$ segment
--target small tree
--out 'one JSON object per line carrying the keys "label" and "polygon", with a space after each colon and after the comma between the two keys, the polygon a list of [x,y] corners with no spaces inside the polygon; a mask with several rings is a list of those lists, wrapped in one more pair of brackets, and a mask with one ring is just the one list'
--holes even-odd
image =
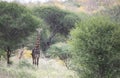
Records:
{"label": "small tree", "polygon": [[72,30],[71,35],[71,44],[73,47],[73,51],[71,51],[73,56],[73,62],[75,66],[76,71],[79,73],[80,78],[116,78],[120,77],[120,58],[120,47],[119,49],[120,43],[120,26],[114,22],[113,22],[108,19],[101,17],[96,17],[91,19],[90,19],[86,21],[80,23],[76,25],[76,28]]}

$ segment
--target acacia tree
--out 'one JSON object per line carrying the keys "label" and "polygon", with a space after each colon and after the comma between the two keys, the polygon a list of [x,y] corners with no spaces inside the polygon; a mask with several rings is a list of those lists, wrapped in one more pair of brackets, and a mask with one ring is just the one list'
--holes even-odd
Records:
{"label": "acacia tree", "polygon": [[33,10],[34,14],[34,15],[38,16],[38,17],[43,19],[47,24],[47,27],[50,33],[48,37],[44,42],[45,46],[46,46],[45,49],[46,50],[53,42],[58,33],[62,35],[67,36],[71,28],[74,27],[75,23],[77,23],[78,19],[79,21],[79,17],[76,17],[78,16],[74,14],[60,9],[61,8],[53,7],[38,7]]}
{"label": "acacia tree", "polygon": [[[34,31],[35,31],[36,27],[38,27],[39,23],[40,23],[38,19],[35,18],[35,16],[31,15],[30,11],[25,8],[24,6],[14,3],[0,2],[0,48],[5,50],[5,52],[6,50],[8,54],[7,54],[9,58],[11,53],[11,50],[16,48],[19,43],[20,43],[22,39],[24,39],[28,36]],[[10,63],[9,60],[9,59],[8,57],[8,64]]]}
{"label": "acacia tree", "polygon": [[74,69],[79,73],[78,75],[82,78],[116,78],[120,77],[120,72],[119,74],[120,68],[120,47],[119,49],[120,43],[120,25],[115,22],[113,22],[108,19],[101,17],[96,17],[85,21],[78,24],[74,30],[72,30],[71,35],[71,44],[73,51],[71,51],[73,56],[73,62],[75,66]]}

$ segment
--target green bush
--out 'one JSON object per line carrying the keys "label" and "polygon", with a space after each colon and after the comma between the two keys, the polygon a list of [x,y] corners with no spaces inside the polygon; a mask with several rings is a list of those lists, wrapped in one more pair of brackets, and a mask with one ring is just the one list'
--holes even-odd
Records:
{"label": "green bush", "polygon": [[[64,43],[57,43],[52,45],[51,45],[49,49],[47,51],[47,55],[49,55],[54,58],[54,57],[62,57],[62,55],[65,55],[70,54],[70,49],[69,51],[70,46],[68,44]],[[63,58],[61,58],[61,59],[62,59]]]}
{"label": "green bush", "polygon": [[116,78],[120,77],[120,58],[120,26],[116,23],[111,21],[107,18],[101,17],[94,17],[82,22],[76,25],[76,28],[71,31],[71,40],[72,50],[74,51],[71,51],[73,56],[74,69],[77,71],[80,78]]}
{"label": "green bush", "polygon": [[47,55],[48,55],[53,58],[59,57],[62,61],[63,60],[66,66],[66,67],[70,68],[70,61],[71,57],[70,50],[70,45],[69,45],[66,43],[57,43],[51,46],[50,47],[47,51]]}

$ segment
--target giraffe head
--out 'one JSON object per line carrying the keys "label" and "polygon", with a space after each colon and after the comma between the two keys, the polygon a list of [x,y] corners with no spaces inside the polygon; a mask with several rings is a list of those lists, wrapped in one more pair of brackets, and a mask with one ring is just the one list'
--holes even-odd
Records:
{"label": "giraffe head", "polygon": [[42,29],[43,28],[40,28],[36,29],[39,34],[41,33]]}

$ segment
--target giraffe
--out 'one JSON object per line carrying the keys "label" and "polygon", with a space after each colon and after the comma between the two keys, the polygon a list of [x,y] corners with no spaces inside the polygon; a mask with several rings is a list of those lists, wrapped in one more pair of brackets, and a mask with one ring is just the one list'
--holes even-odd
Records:
{"label": "giraffe", "polygon": [[37,29],[37,38],[34,48],[32,50],[32,55],[33,65],[37,65],[38,67],[40,55],[40,31],[41,33],[42,29]]}

